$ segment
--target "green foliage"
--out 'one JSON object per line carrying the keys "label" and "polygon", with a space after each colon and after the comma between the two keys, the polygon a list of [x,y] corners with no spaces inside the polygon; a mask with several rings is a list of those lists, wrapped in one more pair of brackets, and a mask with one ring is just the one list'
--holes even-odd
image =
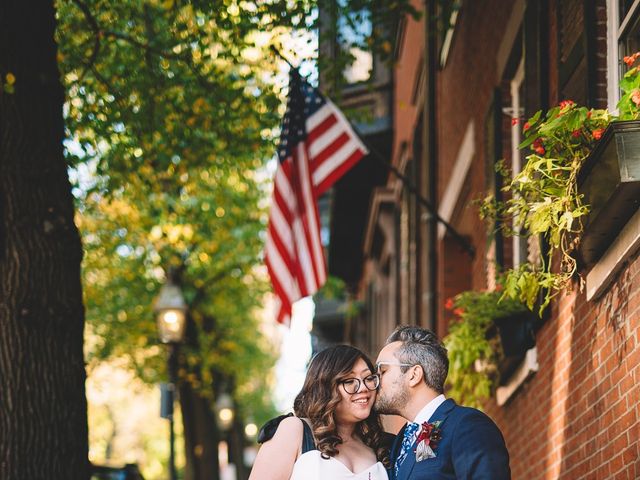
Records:
{"label": "green foliage", "polygon": [[14,74],[10,72],[4,75],[4,80],[2,83],[0,90],[0,94],[4,93],[11,94],[15,93],[15,83],[16,79]]}
{"label": "green foliage", "polygon": [[157,382],[165,374],[166,354],[157,341],[157,331],[151,306],[169,266],[182,267],[184,288],[197,334],[196,341],[182,349],[186,367],[179,374],[213,402],[217,374],[234,379],[238,400],[247,415],[264,416],[271,408],[266,392],[274,353],[260,333],[259,312],[267,285],[260,269],[267,192],[265,166],[273,151],[281,101],[280,87],[272,81],[276,66],[266,43],[261,43],[252,13],[233,2],[224,2],[226,8],[175,2],[94,2],[59,3],[58,9],[61,70],[69,95],[65,110],[69,137],[68,157],[75,170],[78,223],[84,237],[85,258],[83,263],[89,339],[87,349],[90,366],[108,358],[126,358],[138,376],[148,382]]}
{"label": "green foliage", "polygon": [[447,382],[449,389],[447,393],[459,403],[480,408],[483,401],[488,398],[498,379],[497,364],[503,356],[499,337],[494,326],[495,319],[509,316],[518,313],[524,313],[528,310],[521,302],[508,298],[502,298],[502,293],[497,291],[466,291],[447,301],[447,308],[452,309],[457,319],[450,323],[448,335],[443,339],[449,355],[450,364]]}
{"label": "green foliage", "polygon": [[[497,220],[507,235],[541,235],[548,248],[546,255],[537,264],[527,263],[506,272],[504,295],[522,301],[532,310],[539,301],[540,314],[555,296],[571,287],[571,282],[577,272],[577,263],[574,256],[583,228],[582,220],[589,211],[589,206],[584,204],[577,187],[577,177],[581,167],[611,121],[636,119],[640,117],[640,72],[636,66],[625,74],[620,84],[623,95],[618,105],[619,115],[615,116],[606,110],[580,107],[570,100],[564,101],[549,110],[544,116],[539,111],[523,125],[525,139],[518,147],[532,151],[521,171],[512,178],[503,164],[499,164],[498,170],[505,177],[506,185],[503,189],[509,195],[505,202],[497,202],[490,196],[485,199],[480,210],[481,217]],[[628,66],[633,66],[640,53],[624,58]]]}
{"label": "green foliage", "polygon": [[[294,30],[318,26],[317,6],[328,12],[336,2],[307,0],[257,2],[160,0],[117,2],[75,0],[57,3],[59,55],[62,77],[68,93],[65,111],[68,140],[66,155],[73,170],[74,192],[78,201],[78,223],[84,237],[85,255],[83,266],[88,327],[87,355],[91,365],[109,358],[125,358],[139,377],[153,383],[165,375],[165,353],[157,341],[152,303],[170,265],[183,270],[182,279],[198,339],[181,350],[186,367],[179,374],[212,401],[218,376],[231,377],[242,411],[259,421],[271,414],[267,392],[273,353],[260,333],[258,315],[267,286],[261,264],[268,192],[266,163],[273,155],[286,90],[277,83],[278,63],[269,47],[281,47]],[[353,21],[367,9],[388,28],[391,18],[410,10],[408,0],[387,4],[378,0],[347,0],[338,6]],[[357,44],[363,48],[383,49],[390,44],[378,34]],[[335,64],[345,61],[349,51],[339,54]]]}
{"label": "green foliage", "polygon": [[341,302],[339,310],[344,316],[347,321],[358,316],[364,307],[364,304],[360,301],[354,299],[352,294],[348,292],[345,282],[340,278],[330,275],[321,289],[313,296],[316,303],[326,300],[336,300]]}

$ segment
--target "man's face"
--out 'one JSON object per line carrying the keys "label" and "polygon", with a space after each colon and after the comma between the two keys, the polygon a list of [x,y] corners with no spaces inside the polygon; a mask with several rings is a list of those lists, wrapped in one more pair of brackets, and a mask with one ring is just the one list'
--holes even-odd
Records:
{"label": "man's face", "polygon": [[377,412],[383,414],[392,414],[401,415],[403,410],[409,399],[409,392],[405,376],[402,372],[401,363],[395,356],[395,352],[400,348],[403,342],[394,342],[385,346],[379,353],[376,364],[379,364],[380,385],[375,405]]}

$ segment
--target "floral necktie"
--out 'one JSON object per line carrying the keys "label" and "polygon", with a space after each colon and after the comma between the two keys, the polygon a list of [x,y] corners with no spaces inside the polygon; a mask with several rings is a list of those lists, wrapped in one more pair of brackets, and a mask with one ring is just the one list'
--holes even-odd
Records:
{"label": "floral necktie", "polygon": [[415,439],[415,434],[420,426],[416,423],[408,423],[405,429],[400,452],[396,460],[395,465],[395,476],[397,479],[400,466],[406,458]]}

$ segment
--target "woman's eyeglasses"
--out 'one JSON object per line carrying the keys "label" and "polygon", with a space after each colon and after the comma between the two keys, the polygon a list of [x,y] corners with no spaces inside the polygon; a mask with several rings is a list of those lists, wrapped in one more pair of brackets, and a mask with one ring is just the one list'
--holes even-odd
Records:
{"label": "woman's eyeglasses", "polygon": [[354,394],[358,392],[363,382],[367,389],[372,391],[377,389],[380,382],[380,378],[378,374],[373,374],[368,376],[363,379],[357,378],[348,378],[339,382],[347,394]]}

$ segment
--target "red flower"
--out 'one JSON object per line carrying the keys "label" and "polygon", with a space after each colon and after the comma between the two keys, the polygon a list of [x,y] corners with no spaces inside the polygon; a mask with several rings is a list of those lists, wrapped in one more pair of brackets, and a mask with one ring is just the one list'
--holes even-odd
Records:
{"label": "red flower", "polygon": [[580,137],[581,133],[581,130],[579,129],[575,130],[571,133],[572,137],[576,138]]}
{"label": "red flower", "polygon": [[588,119],[590,119],[592,115],[592,111],[590,111],[592,110],[588,111],[586,116],[587,116]]}
{"label": "red flower", "polygon": [[600,140],[604,132],[604,128],[600,128],[595,130],[592,133],[593,138],[596,140]]}
{"label": "red flower", "polygon": [[[441,431],[439,427],[442,421],[437,421],[433,423],[423,422],[416,441],[416,445],[420,444],[421,442],[425,442],[425,445],[431,448],[432,451],[435,451],[442,437]],[[433,455],[435,456],[435,452]]]}
{"label": "red flower", "polygon": [[559,107],[560,105],[561,110],[568,108],[576,104],[573,102],[574,101],[567,99],[569,100],[564,100],[560,102]]}
{"label": "red flower", "polygon": [[538,138],[533,142],[532,146],[533,150],[539,155],[544,155],[546,151],[544,147],[544,142],[543,144],[542,138]]}
{"label": "red flower", "polygon": [[630,67],[635,63],[636,59],[640,56],[640,52],[637,52],[632,55],[628,56],[625,56],[623,59],[624,63],[629,67]]}
{"label": "red flower", "polygon": [[445,303],[445,307],[447,310],[451,310],[454,308],[455,304],[453,298],[448,298]]}
{"label": "red flower", "polygon": [[458,316],[462,316],[464,312],[464,309],[462,308],[455,308],[457,309],[453,310],[453,313]]}
{"label": "red flower", "polygon": [[523,126],[523,131],[528,131],[531,127],[532,126],[528,123],[530,122],[526,122]]}
{"label": "red flower", "polygon": [[639,89],[635,89],[632,93],[630,97],[633,102],[638,106],[640,106],[640,91]]}
{"label": "red flower", "polygon": [[511,125],[514,126],[518,124],[519,120],[518,118],[514,117],[511,120]]}

